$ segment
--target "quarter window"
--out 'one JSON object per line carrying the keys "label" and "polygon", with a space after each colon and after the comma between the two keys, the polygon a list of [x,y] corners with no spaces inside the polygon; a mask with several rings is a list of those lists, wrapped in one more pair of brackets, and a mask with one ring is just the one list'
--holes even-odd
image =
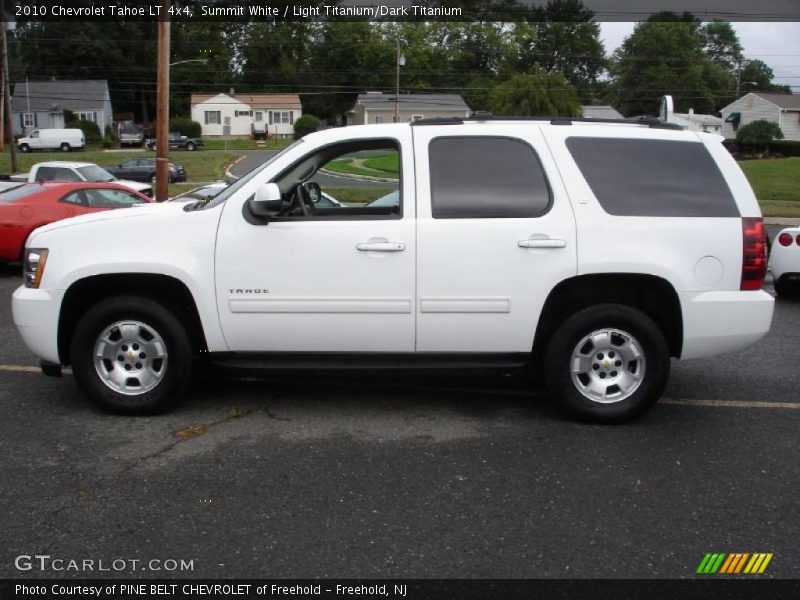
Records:
{"label": "quarter window", "polygon": [[548,211],[551,203],[551,192],[544,172],[537,155],[531,146],[521,140],[506,138],[484,137],[435,138],[429,145],[429,161],[431,177],[432,212],[434,218],[530,218],[540,216]]}
{"label": "quarter window", "polygon": [[735,201],[718,167],[703,143],[668,140],[571,137],[566,140],[567,147],[594,195],[607,213],[619,216],[696,217],[725,217],[740,216]]}

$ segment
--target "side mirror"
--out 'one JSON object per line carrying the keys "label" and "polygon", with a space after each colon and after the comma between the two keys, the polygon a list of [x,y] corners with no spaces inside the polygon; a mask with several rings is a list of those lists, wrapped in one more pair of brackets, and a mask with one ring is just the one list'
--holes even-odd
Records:
{"label": "side mirror", "polygon": [[258,188],[253,198],[248,201],[248,206],[251,213],[256,217],[267,218],[274,216],[281,211],[283,202],[280,190],[277,184],[273,183],[266,183]]}
{"label": "side mirror", "polygon": [[320,200],[321,196],[321,189],[318,183],[314,182],[305,182],[304,186],[308,194],[308,196],[312,204],[316,204]]}

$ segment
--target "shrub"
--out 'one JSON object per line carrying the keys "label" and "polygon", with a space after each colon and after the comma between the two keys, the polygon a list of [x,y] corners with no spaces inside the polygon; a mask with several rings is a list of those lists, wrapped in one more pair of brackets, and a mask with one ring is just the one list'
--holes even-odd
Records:
{"label": "shrub", "polygon": [[737,143],[740,147],[744,146],[756,149],[765,149],[775,140],[779,140],[783,138],[783,134],[779,126],[774,122],[763,120],[758,120],[743,126],[738,130],[736,138]]}
{"label": "shrub", "polygon": [[295,121],[294,126],[294,139],[296,140],[301,138],[310,133],[317,131],[320,123],[320,119],[312,114],[305,114]]}
{"label": "shrub", "polygon": [[770,152],[778,153],[784,156],[800,156],[800,141],[788,140],[783,140],[779,141],[773,141],[770,145]]}
{"label": "shrub", "polygon": [[181,135],[189,137],[201,137],[202,128],[201,124],[186,117],[175,117],[169,120],[169,132],[180,132]]}
{"label": "shrub", "polygon": [[86,120],[76,120],[66,124],[66,128],[76,128],[81,129],[84,134],[85,140],[88,143],[102,142],[103,137],[99,127],[96,123]]}

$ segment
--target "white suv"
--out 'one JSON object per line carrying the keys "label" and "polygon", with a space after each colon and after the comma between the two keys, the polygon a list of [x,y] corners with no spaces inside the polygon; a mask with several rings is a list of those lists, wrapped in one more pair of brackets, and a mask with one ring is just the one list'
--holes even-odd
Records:
{"label": "white suv", "polygon": [[[132,413],[162,410],[183,391],[201,358],[260,367],[445,367],[528,366],[545,378],[556,401],[578,418],[617,423],[642,413],[658,399],[667,381],[671,357],[691,358],[738,350],[762,338],[770,327],[774,298],[760,290],[766,266],[766,239],[759,208],[748,182],[717,136],[678,130],[656,121],[612,123],[577,119],[480,119],[435,119],[406,124],[349,127],[316,132],[286,149],[208,202],[151,206],[68,219],[37,229],[26,242],[25,283],[13,295],[15,325],[50,375],[69,363],[83,392],[110,410]],[[323,191],[339,203],[324,209],[315,205]],[[396,202],[371,203],[396,191]]]}

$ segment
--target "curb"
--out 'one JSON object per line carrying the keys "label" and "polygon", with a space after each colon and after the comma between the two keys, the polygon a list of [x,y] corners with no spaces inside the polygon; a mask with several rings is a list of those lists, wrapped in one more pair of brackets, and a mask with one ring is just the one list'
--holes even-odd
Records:
{"label": "curb", "polygon": [[765,217],[763,222],[767,225],[788,226],[800,226],[800,218],[782,217]]}
{"label": "curb", "polygon": [[231,163],[226,169],[225,173],[225,177],[235,181],[240,178],[234,175],[233,175],[230,169],[232,168],[246,157],[246,154],[238,158]]}
{"label": "curb", "polygon": [[344,179],[352,179],[376,182],[391,183],[395,183],[399,181],[398,179],[374,177],[365,175],[344,173],[331,171],[325,169],[321,169],[317,172],[327,176],[336,177]]}

